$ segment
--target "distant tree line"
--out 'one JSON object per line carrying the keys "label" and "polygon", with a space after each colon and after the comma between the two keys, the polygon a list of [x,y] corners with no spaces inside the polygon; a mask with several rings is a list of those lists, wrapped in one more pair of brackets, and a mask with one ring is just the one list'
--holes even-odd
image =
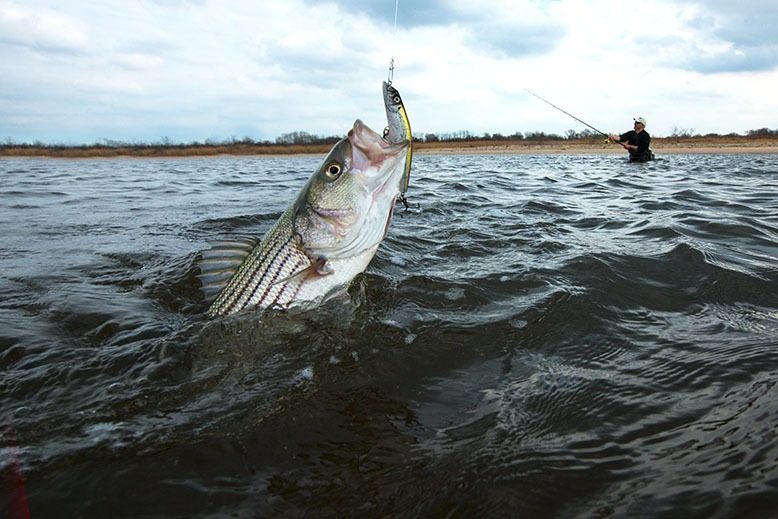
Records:
{"label": "distant tree line", "polygon": [[725,137],[741,137],[745,136],[747,138],[770,138],[778,136],[778,129],[772,130],[768,128],[764,128],[748,131],[743,135],[734,132],[723,135],[715,133],[701,134],[695,132],[693,128],[686,129],[682,128],[674,127],[672,131],[668,137],[673,138],[685,138],[704,137],[708,138]]}
{"label": "distant tree line", "polygon": [[296,132],[286,133],[276,138],[275,143],[279,145],[290,145],[323,144],[333,144],[339,141],[343,137],[333,136],[324,137],[315,135],[302,131],[298,131]]}
{"label": "distant tree line", "polygon": [[[480,135],[473,134],[467,131],[462,131],[441,134],[427,133],[422,136],[414,135],[414,140],[420,142],[451,142],[474,141],[502,141],[509,140],[540,141],[583,140],[595,140],[604,137],[600,133],[587,129],[580,131],[569,129],[562,135],[540,131],[521,133],[523,132],[515,132],[509,135],[484,133]],[[694,129],[686,129],[674,127],[668,138],[695,138],[704,137],[708,138],[727,137],[765,138],[778,137],[778,129],[773,130],[766,128],[747,131],[744,135],[732,132],[727,134],[710,133],[703,135],[695,133]]]}
{"label": "distant tree line", "polygon": [[[97,148],[169,149],[179,148],[204,147],[255,146],[263,147],[278,146],[333,145],[343,136],[321,136],[302,131],[296,131],[280,135],[274,141],[264,140],[257,140],[247,136],[241,138],[233,137],[223,140],[209,139],[187,143],[175,142],[167,136],[153,142],[124,141],[111,139],[100,139],[96,143],[88,145],[48,144],[37,140],[31,143],[17,142],[10,137],[5,137],[0,143],[0,148],[90,149]],[[588,129],[577,131],[570,129],[563,135],[539,131],[527,132],[515,132],[508,135],[486,132],[479,135],[466,130],[438,134],[434,133],[416,134],[413,137],[414,142],[466,142],[481,141],[488,142],[511,141],[541,141],[592,140],[602,138],[601,134]],[[762,128],[748,131],[744,134],[733,133],[725,134],[710,133],[703,135],[696,133],[693,128],[682,128],[674,127],[668,138],[694,138],[703,137],[708,138],[727,137],[766,138],[778,137],[778,129]]]}
{"label": "distant tree line", "polygon": [[211,138],[200,141],[194,141],[187,143],[177,142],[168,137],[163,137],[156,141],[147,142],[135,141],[126,141],[103,138],[92,144],[86,144],[74,145],[61,143],[57,144],[44,143],[39,140],[31,142],[16,142],[12,137],[5,137],[0,143],[0,147],[73,148],[152,148],[159,149],[189,147],[220,147],[241,145],[254,146],[316,145],[321,144],[333,144],[340,140],[343,136],[322,136],[314,135],[304,131],[297,131],[283,134],[273,141],[265,140],[258,140],[248,136],[238,138],[234,136],[222,140]]}
{"label": "distant tree line", "polygon": [[[477,135],[465,130],[441,134],[427,133],[422,136],[414,135],[414,140],[421,142],[441,142],[490,141],[531,140],[535,141],[554,140],[562,140],[566,138],[555,133],[536,132],[526,132],[528,133],[517,132],[507,135],[500,133],[495,133],[491,134],[487,132]],[[571,130],[568,131],[576,133]]]}

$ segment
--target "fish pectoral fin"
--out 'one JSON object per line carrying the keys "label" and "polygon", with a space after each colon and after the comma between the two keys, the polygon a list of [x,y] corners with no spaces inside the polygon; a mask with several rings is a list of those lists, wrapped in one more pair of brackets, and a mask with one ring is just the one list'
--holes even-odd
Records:
{"label": "fish pectoral fin", "polygon": [[316,259],[307,267],[287,277],[275,282],[270,285],[271,287],[280,284],[286,283],[295,279],[301,278],[303,279],[313,275],[320,276],[324,276],[332,274],[333,272],[332,268],[327,263],[327,259],[321,256]]}
{"label": "fish pectoral fin", "polygon": [[215,299],[228,284],[246,258],[257,245],[259,240],[252,238],[237,238],[233,240],[213,242],[210,248],[201,252],[198,264],[201,273],[197,276],[201,282],[201,289],[205,300],[209,303]]}

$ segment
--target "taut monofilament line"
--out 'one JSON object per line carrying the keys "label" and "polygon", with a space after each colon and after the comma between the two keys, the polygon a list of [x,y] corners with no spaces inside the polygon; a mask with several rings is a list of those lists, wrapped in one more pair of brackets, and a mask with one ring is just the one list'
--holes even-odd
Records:
{"label": "taut monofilament line", "polygon": [[[395,0],[394,25],[393,29],[392,44],[392,48],[394,48],[394,43],[396,42],[397,24],[399,4],[399,0]],[[387,82],[391,85],[392,84],[394,69],[394,56],[392,55],[391,57]]]}

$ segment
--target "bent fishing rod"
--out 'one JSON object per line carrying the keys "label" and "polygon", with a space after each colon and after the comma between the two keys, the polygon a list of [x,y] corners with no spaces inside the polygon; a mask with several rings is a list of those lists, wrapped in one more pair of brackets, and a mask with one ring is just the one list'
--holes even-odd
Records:
{"label": "bent fishing rod", "polygon": [[624,143],[617,141],[613,141],[609,135],[596,128],[561,108],[528,89],[524,88],[528,93],[565,114],[588,127],[598,133],[607,137],[608,139],[621,145],[623,148],[628,149]]}

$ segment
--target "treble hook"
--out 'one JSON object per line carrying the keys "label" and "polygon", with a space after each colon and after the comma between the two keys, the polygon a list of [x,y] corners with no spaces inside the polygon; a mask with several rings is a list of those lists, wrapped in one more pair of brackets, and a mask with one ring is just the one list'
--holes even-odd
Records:
{"label": "treble hook", "polygon": [[406,213],[410,207],[411,209],[411,206],[407,198],[405,193],[403,192],[404,193],[400,193],[399,197],[400,203],[401,201],[404,206]]}

